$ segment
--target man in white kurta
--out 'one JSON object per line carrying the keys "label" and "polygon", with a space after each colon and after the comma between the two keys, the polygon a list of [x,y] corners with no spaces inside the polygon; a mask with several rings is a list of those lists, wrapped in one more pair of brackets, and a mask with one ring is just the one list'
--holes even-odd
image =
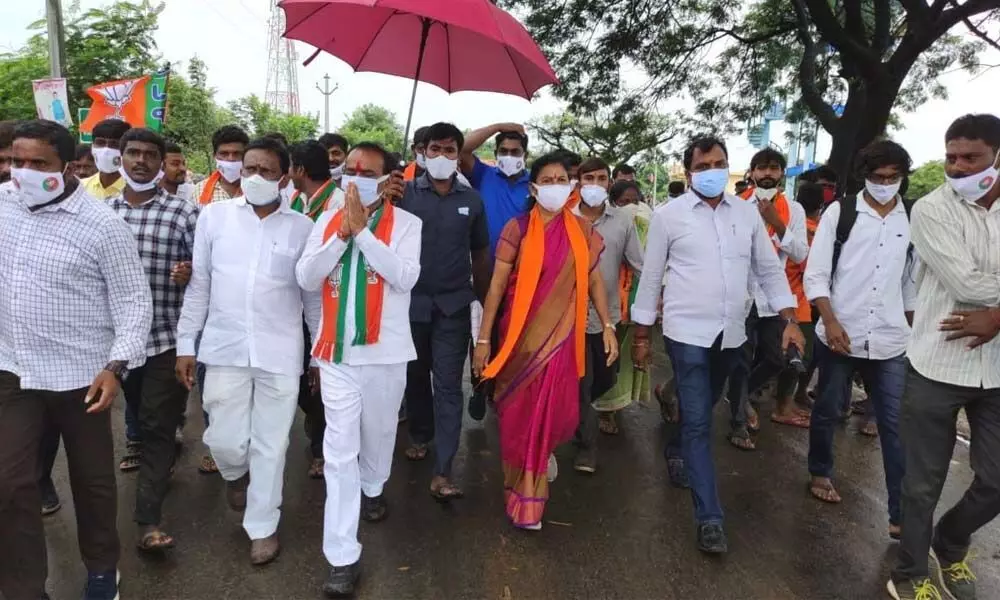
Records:
{"label": "man in white kurta", "polygon": [[418,218],[381,200],[390,166],[385,150],[375,144],[358,144],[348,157],[342,182],[347,192],[344,209],[326,211],[317,221],[295,272],[303,289],[322,292],[322,318],[312,355],[318,361],[327,428],[324,437],[324,475],[327,487],[323,549],[331,570],[323,591],[331,597],[352,596],[359,573],[361,546],[356,539],[360,513],[368,521],[380,521],[388,514],[382,488],[389,477],[400,406],[406,383],[406,363],[416,358],[409,322],[410,292],[419,278],[422,223]]}
{"label": "man in white kurta", "polygon": [[201,335],[197,359],[207,366],[202,402],[211,420],[203,438],[228,485],[227,496],[231,509],[245,511],[243,526],[251,541],[251,562],[261,565],[274,559],[279,549],[276,532],[280,517],[284,466],[289,434],[296,413],[299,382],[303,367],[303,312],[310,331],[316,331],[319,315],[319,296],[302,291],[296,280],[295,267],[311,231],[313,221],[282,204],[278,184],[289,167],[286,148],[264,138],[250,143],[244,156],[242,190],[245,196],[206,205],[199,218],[195,235],[192,275],[185,297],[178,328],[178,376],[190,387],[193,383],[195,340]]}

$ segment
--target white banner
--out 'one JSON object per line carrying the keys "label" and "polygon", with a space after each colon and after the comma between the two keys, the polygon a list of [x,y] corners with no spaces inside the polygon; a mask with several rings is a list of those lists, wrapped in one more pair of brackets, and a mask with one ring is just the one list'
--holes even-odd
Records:
{"label": "white banner", "polygon": [[38,118],[57,122],[67,127],[73,126],[68,103],[66,85],[66,80],[62,78],[54,79],[35,80],[32,82],[35,101]]}

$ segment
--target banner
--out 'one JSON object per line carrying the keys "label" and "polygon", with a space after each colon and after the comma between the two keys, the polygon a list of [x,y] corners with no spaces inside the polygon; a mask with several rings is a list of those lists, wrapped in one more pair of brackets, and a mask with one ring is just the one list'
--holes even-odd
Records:
{"label": "banner", "polygon": [[32,84],[38,119],[53,121],[61,124],[68,128],[73,126],[67,96],[66,79],[62,78],[52,79],[33,80]]}
{"label": "banner", "polygon": [[[85,132],[81,130],[79,133],[79,143],[92,144],[93,140],[92,134],[89,132]],[[78,108],[77,113],[77,119],[79,123],[85,122],[90,110],[89,108]]]}
{"label": "banner", "polygon": [[81,132],[91,132],[96,124],[105,119],[115,119],[124,120],[134,127],[143,127],[162,132],[166,112],[168,71],[164,71],[134,79],[115,81],[96,85],[88,89],[87,93],[93,100],[89,113],[80,127]]}

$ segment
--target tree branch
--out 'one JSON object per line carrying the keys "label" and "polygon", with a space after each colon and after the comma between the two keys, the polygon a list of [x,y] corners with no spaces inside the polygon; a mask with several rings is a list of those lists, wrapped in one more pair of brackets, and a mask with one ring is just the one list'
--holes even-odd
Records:
{"label": "tree branch", "polygon": [[[968,17],[964,17],[962,21],[970,32],[984,41],[995,49],[1000,50],[1000,42],[991,38],[976,25],[972,23],[971,19]],[[954,5],[954,0],[952,0],[952,1]]]}
{"label": "tree branch", "polygon": [[[843,5],[845,12],[845,22],[847,31],[854,40],[866,40],[866,34],[864,20],[862,16],[862,11],[861,0],[843,0]],[[886,1],[882,4],[888,4]]]}
{"label": "tree branch", "polygon": [[955,0],[938,0],[953,5],[952,9],[941,12],[939,18],[932,24],[929,42],[935,41],[958,23],[976,14],[1000,8],[1000,3],[996,0],[969,0],[960,6]]}
{"label": "tree branch", "polygon": [[836,114],[816,87],[816,60],[819,49],[809,32],[809,18],[805,4],[806,0],[792,0],[793,8],[798,21],[797,34],[803,46],[803,54],[799,66],[798,77],[801,90],[801,95],[804,102],[827,132],[832,133],[837,128],[839,120]]}
{"label": "tree branch", "polygon": [[[849,34],[840,24],[837,18],[832,11],[828,0],[794,0],[796,14],[800,9],[808,13],[806,19],[806,31],[808,31],[809,16],[821,37],[839,50],[843,57],[862,66],[861,68],[868,69],[867,65],[879,63],[881,59],[872,52],[870,48],[860,43]],[[799,29],[802,32],[801,17]]]}
{"label": "tree branch", "polygon": [[[891,25],[891,11],[889,2],[874,2],[875,23],[872,47],[882,58],[890,47],[891,39],[890,29]],[[926,7],[921,1],[916,4]]]}

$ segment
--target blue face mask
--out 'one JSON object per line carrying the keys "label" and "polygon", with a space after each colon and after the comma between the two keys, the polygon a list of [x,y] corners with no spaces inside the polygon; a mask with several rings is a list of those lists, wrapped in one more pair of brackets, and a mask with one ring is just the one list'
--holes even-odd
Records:
{"label": "blue face mask", "polygon": [[706,171],[695,172],[691,174],[691,184],[693,189],[702,196],[708,198],[715,198],[721,195],[724,191],[729,179],[729,173],[727,169],[711,169]]}

